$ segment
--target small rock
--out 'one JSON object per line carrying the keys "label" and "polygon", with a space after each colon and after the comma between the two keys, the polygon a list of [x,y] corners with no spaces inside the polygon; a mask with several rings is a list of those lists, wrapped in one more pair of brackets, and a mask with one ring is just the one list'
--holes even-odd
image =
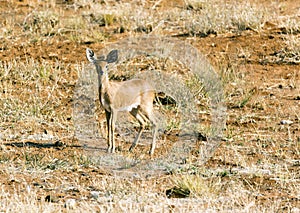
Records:
{"label": "small rock", "polygon": [[65,208],[70,209],[74,209],[76,206],[76,200],[74,199],[67,199],[64,205]]}
{"label": "small rock", "polygon": [[177,187],[172,187],[174,188],[168,189],[166,191],[166,196],[169,198],[185,198],[190,196],[190,191],[189,189],[185,189]]}
{"label": "small rock", "polygon": [[59,140],[55,142],[54,145],[55,146],[59,147],[64,146],[64,143]]}
{"label": "small rock", "polygon": [[293,123],[293,121],[287,120],[282,120],[281,119],[280,124],[285,125],[289,125]]}
{"label": "small rock", "polygon": [[91,191],[91,193],[90,191],[91,195],[94,199],[98,199],[100,192],[96,191]]}

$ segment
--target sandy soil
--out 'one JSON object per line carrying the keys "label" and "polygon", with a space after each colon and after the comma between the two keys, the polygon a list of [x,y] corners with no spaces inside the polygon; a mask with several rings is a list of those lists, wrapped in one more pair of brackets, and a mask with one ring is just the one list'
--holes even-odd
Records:
{"label": "sandy soil", "polygon": [[[237,82],[228,83],[225,87],[228,118],[227,122],[226,139],[221,144],[211,159],[205,164],[204,168],[217,171],[219,169],[228,171],[232,176],[228,175],[221,179],[225,182],[237,181],[246,189],[255,192],[251,197],[256,199],[256,204],[269,204],[280,201],[280,208],[282,212],[292,207],[299,207],[299,190],[291,192],[288,186],[270,175],[241,174],[234,176],[235,172],[249,169],[256,165],[285,165],[286,171],[294,174],[294,188],[299,187],[300,172],[299,167],[300,123],[300,67],[299,63],[286,61],[279,55],[286,47],[287,32],[285,28],[280,26],[275,22],[266,22],[259,32],[250,29],[237,33],[212,34],[205,37],[175,36],[180,39],[187,40],[208,58],[217,71],[221,63],[229,68],[236,69]],[[86,63],[85,52],[86,46],[99,51],[106,43],[130,36],[130,32],[120,33],[114,33],[115,26],[102,27],[101,30],[107,31],[108,37],[103,43],[86,40],[81,42],[66,39],[64,35],[57,34],[46,39],[30,40],[28,35],[21,30],[10,37],[0,37],[0,58],[3,63],[15,59],[25,61],[29,58],[54,64],[59,61],[69,65],[65,74],[69,76],[70,81],[62,83],[60,87],[62,95],[61,105],[56,109],[65,111],[64,122],[72,126],[72,93],[78,76],[74,64]],[[92,182],[98,179],[109,181],[111,177],[109,172],[93,166],[80,167],[69,170],[52,168],[51,173],[47,174],[41,170],[36,173],[24,172],[19,172],[10,173],[3,163],[0,172],[1,187],[13,194],[16,189],[24,187],[24,182],[36,189],[38,199],[60,203],[71,197],[79,201],[83,196],[91,199],[90,190],[105,190],[100,186],[94,186]],[[18,160],[26,157],[24,153],[29,153],[27,157],[32,158],[37,156],[36,165],[40,161],[61,161],[66,158],[70,161],[77,161],[78,166],[84,164],[84,159],[79,160],[78,156],[82,153],[82,149],[73,137],[71,132],[47,125],[39,125],[37,131],[55,132],[59,135],[65,136],[60,139],[63,145],[55,141],[46,144],[38,141],[30,141],[26,144],[21,140],[2,141],[2,156],[9,152],[10,159],[15,159],[13,166],[18,167]],[[42,1],[37,1],[34,8],[32,1],[24,0],[20,1],[0,1],[0,22],[7,15],[12,15],[7,12],[14,10],[14,19],[17,23],[25,17],[32,9],[45,7]],[[158,179],[140,180],[134,181],[138,188],[147,185],[153,185],[153,191],[163,194],[174,185],[167,175]],[[278,11],[281,16],[296,14],[300,15],[300,4],[293,0],[279,1]],[[51,189],[66,182],[71,184],[75,180],[79,186],[65,190]],[[86,8],[80,8],[76,11],[70,10],[65,12],[65,16],[71,16],[79,13]],[[168,9],[169,5],[162,0],[161,10]],[[250,98],[244,107],[239,105],[250,94]],[[181,7],[182,1],[174,1],[173,7]],[[285,119],[294,123],[288,125],[280,124]],[[264,6],[269,6],[270,2],[266,0],[260,3]],[[31,124],[24,124],[25,129]],[[279,173],[277,178],[283,178]],[[60,4],[61,9],[66,5]],[[295,31],[296,37],[300,33]],[[1,131],[5,129],[4,124]]]}

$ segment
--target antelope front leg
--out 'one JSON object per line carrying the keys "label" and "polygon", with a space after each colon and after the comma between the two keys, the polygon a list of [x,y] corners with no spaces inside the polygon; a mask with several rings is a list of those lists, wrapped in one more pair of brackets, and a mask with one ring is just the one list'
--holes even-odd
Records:
{"label": "antelope front leg", "polygon": [[106,110],[105,111],[107,123],[107,146],[108,144],[107,152],[111,152],[112,147],[111,138],[112,140],[111,133],[111,115],[112,113]]}
{"label": "antelope front leg", "polygon": [[117,115],[117,111],[114,111],[112,110],[110,118],[110,122],[111,136],[111,143],[112,145],[111,149],[111,153],[115,153],[115,138],[114,136],[115,126]]}

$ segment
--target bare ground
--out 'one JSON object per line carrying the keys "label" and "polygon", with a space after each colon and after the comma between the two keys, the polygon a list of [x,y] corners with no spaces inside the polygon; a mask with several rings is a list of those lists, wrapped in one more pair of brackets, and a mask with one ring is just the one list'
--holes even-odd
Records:
{"label": "bare ground", "polygon": [[[187,40],[208,58],[220,75],[226,71],[232,75],[224,87],[226,95],[227,117],[225,139],[204,166],[199,169],[199,175],[205,179],[203,186],[211,189],[214,196],[205,198],[196,194],[202,202],[200,210],[208,209],[233,211],[239,209],[248,212],[258,211],[299,212],[300,162],[299,152],[300,146],[300,69],[299,60],[292,60],[281,54],[287,49],[286,40],[290,37],[285,28],[270,20],[262,26],[262,30],[247,29],[238,33],[211,34],[207,36],[192,36],[173,33],[178,39]],[[49,64],[53,67],[57,61],[63,62],[62,80],[58,82],[57,92],[58,104],[55,109],[63,113],[48,123],[30,123],[26,120],[6,121],[1,124],[0,132],[27,130],[34,134],[56,135],[59,140],[46,142],[21,138],[2,138],[0,165],[1,183],[3,206],[9,207],[9,199],[25,204],[27,199],[34,199],[28,202],[40,207],[48,202],[63,206],[68,199],[75,199],[79,209],[87,207],[87,203],[91,203],[90,211],[104,210],[101,206],[113,205],[116,211],[122,210],[122,204],[114,200],[117,195],[130,202],[136,202],[131,210],[140,208],[138,202],[142,205],[151,206],[148,202],[139,200],[143,194],[150,196],[149,200],[163,200],[171,211],[184,211],[184,199],[166,198],[166,191],[176,186],[180,175],[172,174],[146,179],[124,179],[114,176],[90,162],[84,155],[81,147],[73,136],[72,103],[73,92],[78,76],[75,64],[85,63],[85,48],[100,49],[106,44],[131,35],[131,32],[113,33],[117,25],[98,27],[107,34],[103,42],[83,38],[80,42],[68,39],[64,34],[57,34],[44,38],[33,39],[31,35],[25,32],[17,25],[13,35],[0,37],[0,58],[3,63],[15,60],[24,61],[31,59]],[[46,8],[48,3],[25,1],[1,1],[1,25],[18,23],[32,10]],[[279,16],[300,15],[300,6],[295,0],[279,1],[278,9]],[[77,16],[84,8],[65,10],[65,16]],[[25,98],[22,94],[22,82],[16,82],[16,97]],[[4,23],[5,16],[14,16],[12,23]],[[159,9],[167,9],[171,6],[163,1]],[[171,7],[180,7],[184,4],[177,0]],[[101,200],[92,196],[94,191],[99,192]],[[57,4],[58,11],[63,9],[66,4]],[[263,1],[262,5],[268,7],[271,1]],[[5,100],[5,87],[0,98]],[[299,40],[299,31],[292,34]],[[211,199],[221,204],[212,204]],[[285,125],[284,121],[292,121]],[[154,208],[160,209],[158,204]],[[32,191],[34,196],[30,197]],[[225,200],[227,194],[229,199]]]}

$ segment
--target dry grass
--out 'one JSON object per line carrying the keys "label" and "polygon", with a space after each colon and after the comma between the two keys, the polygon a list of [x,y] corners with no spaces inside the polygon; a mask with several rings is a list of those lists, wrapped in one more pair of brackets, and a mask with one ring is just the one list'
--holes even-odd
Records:
{"label": "dry grass", "polygon": [[[299,171],[300,142],[299,131],[299,73],[292,66],[299,66],[299,18],[295,16],[277,17],[275,4],[264,8],[260,4],[241,1],[186,1],[180,6],[163,8],[161,1],[130,1],[126,2],[77,0],[68,2],[50,1],[44,2],[27,1],[28,7],[26,12],[20,13],[20,7],[10,7],[0,15],[0,51],[7,54],[0,61],[0,141],[0,172],[1,176],[0,195],[0,212],[164,212],[299,212],[299,190],[300,186]],[[151,34],[184,36],[196,43],[199,37],[208,38],[217,35],[214,39],[226,38],[233,39],[249,31],[263,35],[267,32],[263,25],[267,22],[275,23],[275,30],[281,29],[280,34],[282,42],[275,47],[271,54],[255,59],[250,48],[238,46],[238,54],[230,55],[222,52],[220,57],[212,60],[222,79],[228,113],[228,120],[223,141],[215,154],[205,166],[197,167],[190,165],[184,169],[179,169],[167,175],[141,177],[133,172],[123,175],[103,169],[94,158],[88,156],[74,142],[74,118],[72,110],[77,79],[81,77],[83,67],[80,62],[84,60],[84,54],[72,50],[79,46],[83,50],[85,45],[108,44],[119,37],[144,34]],[[205,125],[211,122],[207,106],[209,102],[205,87],[198,78],[191,78],[183,73],[188,69],[176,61],[144,57],[126,61],[110,74],[113,79],[124,80],[132,77],[132,73],[126,72],[133,67],[139,71],[159,70],[166,71],[188,87],[195,96]],[[176,115],[181,111],[173,105],[162,105],[158,100],[156,107],[163,109],[163,113],[168,119],[166,126],[166,133],[175,135],[181,125]],[[274,70],[278,69],[275,65],[282,66],[282,74],[278,74],[273,78],[264,73],[258,77],[254,75],[262,70],[251,69],[250,63],[274,66]],[[54,52],[43,53],[43,45],[55,45]],[[28,51],[28,46],[39,53],[34,55]],[[293,121],[290,125],[282,124],[283,120]],[[100,126],[103,119],[103,113],[99,113]],[[210,132],[203,125],[201,131]],[[213,41],[211,48],[217,47]],[[169,135],[160,140],[168,140]],[[6,2],[13,5],[15,1]],[[65,51],[73,53],[64,55]]]}
{"label": "dry grass", "polygon": [[[64,105],[70,101],[73,87],[70,76],[70,65],[66,65],[62,63],[50,64],[45,61],[40,63],[29,57],[25,62],[16,59],[8,62],[1,62],[0,66],[1,72],[1,86],[2,90],[1,97],[1,120],[2,126],[6,128],[1,135],[1,140],[7,141],[14,140],[25,140],[30,138],[34,140],[52,140],[71,135],[74,130],[70,127],[71,113],[73,110]],[[74,85],[75,79],[72,80]]]}
{"label": "dry grass", "polygon": [[[212,33],[239,32],[249,29],[260,30],[264,22],[272,17],[271,12],[255,4],[240,2],[231,2],[225,3],[217,1],[187,1],[184,8],[173,8],[166,10],[159,10],[154,5],[141,1],[134,3],[118,3],[107,1],[103,4],[90,1],[76,1],[72,4],[66,6],[74,10],[77,8],[84,8],[83,13],[75,18],[68,16],[68,12],[61,9],[61,5],[56,5],[53,3],[43,10],[33,10],[23,19],[18,19],[18,27],[21,27],[26,35],[30,35],[36,38],[52,36],[58,34],[80,41],[93,40],[99,42],[105,38],[105,33],[96,32],[99,26],[118,26],[113,29],[114,33],[127,32],[135,33],[139,32],[160,34],[166,31],[170,33],[176,33],[206,36]],[[2,31],[5,36],[14,35],[14,29],[7,25]],[[294,31],[298,29],[295,25],[289,24],[290,31]],[[4,22],[9,23],[14,21],[12,17],[8,16]]]}

